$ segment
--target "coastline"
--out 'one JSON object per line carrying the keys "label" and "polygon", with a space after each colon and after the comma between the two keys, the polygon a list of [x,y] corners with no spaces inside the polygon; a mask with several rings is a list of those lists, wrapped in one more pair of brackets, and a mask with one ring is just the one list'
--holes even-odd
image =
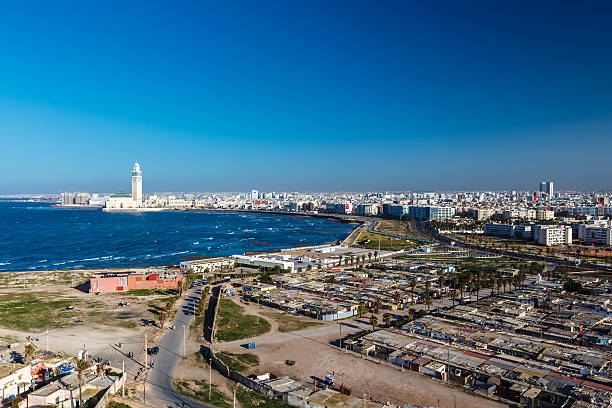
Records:
{"label": "coastline", "polygon": [[[306,243],[302,245],[283,247],[278,247],[264,251],[257,251],[260,252],[273,253],[294,250],[316,246],[334,245],[340,242],[343,243],[365,224],[364,220],[332,214],[303,213],[284,211],[253,210],[251,209],[218,209],[200,208],[196,209],[188,208],[155,208],[153,212],[160,212],[162,211],[211,213],[260,214],[322,218],[345,224],[352,224],[353,227],[345,236],[333,241],[328,241],[320,244]],[[99,266],[86,267],[80,266],[75,269],[30,269],[8,270],[0,271],[0,274],[25,274],[36,273],[40,274],[64,272],[62,273],[81,271],[91,273],[95,271],[121,271],[138,269],[163,268],[175,265],[179,262],[185,260],[204,259],[216,256],[214,255],[202,255],[198,256],[191,256],[172,264],[157,265],[153,264],[147,265],[114,265],[107,268],[102,268]],[[95,208],[83,206],[61,206],[52,205],[51,208],[74,210],[101,210],[101,208]],[[141,209],[130,209],[131,211],[126,210],[108,211],[110,213],[130,213],[140,212]],[[230,255],[241,255],[250,251],[244,251]]]}

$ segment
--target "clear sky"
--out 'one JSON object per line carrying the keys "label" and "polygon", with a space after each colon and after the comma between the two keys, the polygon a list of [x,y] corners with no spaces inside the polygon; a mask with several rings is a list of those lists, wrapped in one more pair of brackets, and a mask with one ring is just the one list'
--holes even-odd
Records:
{"label": "clear sky", "polygon": [[254,188],[266,191],[350,191],[383,190],[536,189],[541,179],[554,179],[557,189],[612,189],[612,2],[608,1],[289,1],[79,1],[11,1],[0,4],[0,193],[129,190],[130,169],[137,159],[143,167],[144,191],[241,191]]}

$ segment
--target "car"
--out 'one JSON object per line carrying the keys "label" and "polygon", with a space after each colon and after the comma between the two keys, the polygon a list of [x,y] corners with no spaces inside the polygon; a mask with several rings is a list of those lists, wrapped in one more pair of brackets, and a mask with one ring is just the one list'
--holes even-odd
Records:
{"label": "car", "polygon": [[168,327],[170,328],[168,329],[175,330],[175,326],[173,325],[172,325]]}
{"label": "car", "polygon": [[68,310],[73,310],[74,308],[74,306],[72,305],[70,305],[65,308]]}
{"label": "car", "polygon": [[152,347],[147,350],[147,354],[151,355],[155,355],[158,354],[159,350],[159,347],[157,346],[153,346],[155,347]]}

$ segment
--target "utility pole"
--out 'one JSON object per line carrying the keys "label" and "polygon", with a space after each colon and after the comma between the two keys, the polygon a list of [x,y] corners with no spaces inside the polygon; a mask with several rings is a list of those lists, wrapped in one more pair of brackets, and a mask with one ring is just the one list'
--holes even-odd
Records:
{"label": "utility pole", "polygon": [[187,356],[186,355],[185,336],[185,325],[183,325],[183,330],[184,334],[183,339],[183,357]]}
{"label": "utility pole", "polygon": [[211,400],[212,384],[212,360],[213,356],[212,341],[211,344],[210,352],[209,367],[209,401]]}
{"label": "utility pole", "polygon": [[342,333],[341,331],[342,325],[341,321],[339,324],[340,336],[339,340],[340,350],[342,350]]}
{"label": "utility pole", "polygon": [[123,379],[122,384],[122,397],[125,397],[125,383],[126,379],[125,366],[125,361],[122,361],[122,375]]}
{"label": "utility pole", "polygon": [[148,348],[147,337],[147,333],[145,333],[145,370],[148,366]]}
{"label": "utility pole", "polygon": [[46,349],[48,352],[49,348],[49,331],[47,327],[46,332]]}
{"label": "utility pole", "polygon": [[233,391],[233,408],[236,408],[236,388],[234,388]]}

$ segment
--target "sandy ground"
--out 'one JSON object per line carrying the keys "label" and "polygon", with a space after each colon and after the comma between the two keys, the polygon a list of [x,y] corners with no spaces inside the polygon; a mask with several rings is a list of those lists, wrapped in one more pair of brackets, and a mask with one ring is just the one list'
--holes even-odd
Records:
{"label": "sandy ground", "polygon": [[[337,339],[338,335],[335,327],[328,325],[293,333],[278,333],[274,335],[265,335],[257,338],[257,348],[253,351],[260,359],[260,365],[248,373],[259,373],[270,372],[278,376],[287,375],[299,379],[304,383],[312,386],[314,377],[322,379],[329,373],[334,373],[337,381],[353,389],[353,395],[360,396],[364,395],[380,402],[390,402],[396,404],[409,403],[425,406],[434,406],[439,404],[440,408],[454,407],[454,398],[458,407],[484,408],[489,407],[502,407],[506,405],[468,394],[460,390],[447,386],[443,383],[421,374],[371,362],[340,351],[330,345],[331,341]],[[217,345],[217,348],[238,353],[246,352],[237,342]],[[293,366],[287,366],[284,360],[293,360],[297,363]]]}

